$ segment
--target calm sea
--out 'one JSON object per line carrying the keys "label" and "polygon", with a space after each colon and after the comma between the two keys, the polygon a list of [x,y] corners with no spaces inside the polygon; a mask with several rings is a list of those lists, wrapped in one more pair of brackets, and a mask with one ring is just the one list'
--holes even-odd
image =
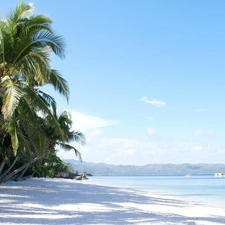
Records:
{"label": "calm sea", "polygon": [[219,207],[225,208],[225,177],[214,177],[214,175],[194,175],[192,176],[96,176],[90,177],[87,183],[118,187],[131,188],[137,190],[148,191],[155,194],[168,195],[183,199],[189,201],[193,201],[199,203],[205,204],[210,206]]}

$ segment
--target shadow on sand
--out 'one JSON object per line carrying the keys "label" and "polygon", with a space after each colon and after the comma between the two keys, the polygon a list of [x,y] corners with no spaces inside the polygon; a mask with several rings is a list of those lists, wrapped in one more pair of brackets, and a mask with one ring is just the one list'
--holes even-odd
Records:
{"label": "shadow on sand", "polygon": [[30,224],[34,225],[39,224],[89,224],[115,224],[119,225],[132,224],[176,224],[195,225],[201,222],[225,224],[225,216],[219,217],[215,215],[211,215],[207,217],[194,218],[174,213],[166,213],[148,210],[148,207],[171,207],[180,208],[191,207],[184,202],[179,200],[150,197],[143,194],[130,190],[121,189],[112,187],[106,187],[87,184],[78,183],[78,181],[54,179],[33,179],[25,181],[8,183],[0,186],[0,197],[1,201],[0,216],[0,224]]}

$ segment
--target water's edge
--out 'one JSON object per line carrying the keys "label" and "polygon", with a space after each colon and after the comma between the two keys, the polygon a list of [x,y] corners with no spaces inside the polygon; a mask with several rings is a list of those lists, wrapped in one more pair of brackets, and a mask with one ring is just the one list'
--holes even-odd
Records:
{"label": "water's edge", "polygon": [[210,206],[216,207],[225,208],[225,177],[214,177],[214,175],[196,175],[194,176],[96,176],[90,177],[87,183],[118,187],[129,188],[136,190],[147,191],[156,194],[167,196],[171,196],[188,201],[196,202]]}

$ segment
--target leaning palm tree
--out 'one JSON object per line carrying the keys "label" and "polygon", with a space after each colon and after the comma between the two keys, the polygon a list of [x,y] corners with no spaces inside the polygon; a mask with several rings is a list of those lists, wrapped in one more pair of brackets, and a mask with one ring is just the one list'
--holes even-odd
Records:
{"label": "leaning palm tree", "polygon": [[[46,84],[50,84],[68,99],[69,91],[67,83],[58,72],[50,67],[50,57],[52,53],[62,58],[64,57],[64,45],[63,40],[60,36],[56,35],[51,26],[52,22],[48,17],[41,15],[33,15],[33,9],[32,5],[26,5],[23,0],[10,15],[0,21],[0,89],[1,113],[4,119],[4,127],[1,129],[5,131],[11,136],[12,148],[15,156],[19,147],[18,134],[19,134],[18,119],[18,115],[21,114],[25,116],[35,124],[35,113],[39,112],[50,115],[52,120],[60,135],[62,134],[59,124],[52,114],[49,105],[53,100],[46,94],[40,91],[40,87]],[[41,137],[40,126],[33,126],[34,133]],[[40,149],[43,149],[44,142],[41,143],[42,138],[38,138]],[[29,129],[28,127],[23,129]]]}
{"label": "leaning palm tree", "polygon": [[45,135],[45,148],[42,154],[35,150],[33,143],[28,143],[31,147],[28,155],[26,150],[24,153],[25,146],[21,150],[21,147],[19,152],[23,157],[23,161],[24,161],[23,165],[18,168],[14,169],[13,171],[9,172],[10,170],[6,171],[0,178],[0,183],[5,182],[21,172],[21,175],[17,176],[16,179],[20,178],[28,168],[30,166],[34,163],[41,159],[45,156],[51,153],[56,153],[58,147],[67,151],[70,150],[74,150],[76,156],[81,160],[81,155],[79,151],[72,145],[70,143],[75,141],[83,145],[86,143],[85,137],[83,133],[76,131],[71,130],[72,125],[72,121],[69,113],[65,111],[58,115],[55,107],[53,114],[59,123],[60,127],[63,132],[63,138],[59,135],[57,130],[55,126],[51,122],[51,118],[49,115],[44,118],[40,117],[39,121],[42,127],[42,131]]}
{"label": "leaning palm tree", "polygon": [[74,146],[69,143],[74,142],[75,142],[79,143],[83,145],[87,142],[86,141],[84,134],[82,132],[71,130],[72,128],[72,122],[73,122],[69,113],[70,112],[64,111],[61,113],[57,113],[56,107],[53,107],[53,114],[54,116],[57,120],[63,133],[63,136],[59,135],[55,126],[52,126],[51,122],[51,118],[52,117],[48,116],[45,118],[47,122],[45,123],[47,124],[46,129],[46,136],[50,138],[50,142],[48,148],[51,152],[51,148],[54,153],[55,152],[57,147],[67,151],[69,150],[73,150],[76,156],[81,160],[81,155],[79,151]]}

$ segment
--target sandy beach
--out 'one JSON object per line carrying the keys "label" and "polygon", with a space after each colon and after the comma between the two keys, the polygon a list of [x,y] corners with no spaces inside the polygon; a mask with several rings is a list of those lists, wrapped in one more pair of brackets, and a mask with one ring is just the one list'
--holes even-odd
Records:
{"label": "sandy beach", "polygon": [[111,187],[88,184],[83,181],[60,179],[43,179],[34,178],[28,180],[17,182],[12,182],[0,185],[0,197],[1,201],[0,216],[0,224],[30,224],[34,225],[41,224],[119,224],[142,224],[171,225],[175,224],[180,225],[204,225],[215,224],[213,225],[225,224],[225,209],[219,208],[214,208],[191,202],[187,202],[169,197],[152,195],[151,193]]}

